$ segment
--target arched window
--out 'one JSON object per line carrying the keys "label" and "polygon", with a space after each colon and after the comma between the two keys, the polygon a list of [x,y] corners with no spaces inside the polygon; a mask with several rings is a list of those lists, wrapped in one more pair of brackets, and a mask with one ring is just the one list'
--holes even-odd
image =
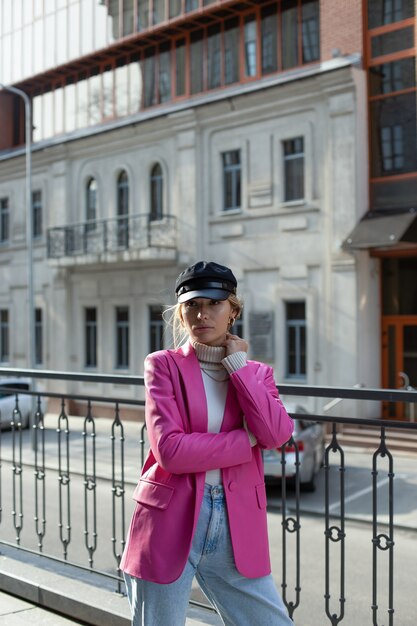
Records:
{"label": "arched window", "polygon": [[85,205],[86,231],[89,232],[96,229],[97,209],[97,181],[91,177],[88,181],[86,187],[86,199]]}
{"label": "arched window", "polygon": [[150,178],[150,217],[151,221],[154,221],[162,219],[164,213],[163,200],[163,172],[160,164],[156,163],[152,168]]}
{"label": "arched window", "polygon": [[127,248],[129,244],[129,222],[128,218],[129,208],[129,180],[126,171],[123,170],[119,175],[117,182],[117,215],[118,219],[117,224],[117,243],[119,247]]}

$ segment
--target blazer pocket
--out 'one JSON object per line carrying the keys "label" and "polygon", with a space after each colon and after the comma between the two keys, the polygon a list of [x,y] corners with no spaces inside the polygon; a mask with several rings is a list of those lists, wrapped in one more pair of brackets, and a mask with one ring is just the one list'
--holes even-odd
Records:
{"label": "blazer pocket", "polygon": [[267,502],[265,484],[263,483],[255,486],[258,504],[259,508],[264,510],[267,506]]}
{"label": "blazer pocket", "polygon": [[161,509],[166,509],[172,497],[174,489],[171,486],[147,480],[141,479],[140,480],[133,494],[133,499],[142,504]]}

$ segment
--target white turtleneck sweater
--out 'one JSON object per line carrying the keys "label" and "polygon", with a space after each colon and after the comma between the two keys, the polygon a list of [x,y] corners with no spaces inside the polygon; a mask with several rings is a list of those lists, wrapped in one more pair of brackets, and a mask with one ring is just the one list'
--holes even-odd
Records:
{"label": "white turtleneck sweater", "polygon": [[[208,432],[215,433],[220,432],[223,419],[229,380],[229,374],[237,370],[246,365],[246,352],[237,352],[230,355],[226,356],[226,349],[222,347],[207,346],[196,342],[193,346],[200,364],[206,396],[208,413]],[[222,478],[220,469],[211,470],[206,473],[206,483],[212,485],[221,484]],[[256,441],[251,434],[248,433],[252,446]]]}

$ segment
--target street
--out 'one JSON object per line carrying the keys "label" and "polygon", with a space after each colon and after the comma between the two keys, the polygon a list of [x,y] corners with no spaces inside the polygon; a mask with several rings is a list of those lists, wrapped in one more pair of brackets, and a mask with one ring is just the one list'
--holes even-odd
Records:
{"label": "street", "polygon": [[[86,545],[93,546],[96,539],[97,546],[92,555],[94,568],[115,573],[112,537],[116,537],[116,552],[120,553],[123,530],[120,512],[120,499],[116,499],[116,529],[113,533],[111,467],[109,452],[110,446],[108,424],[103,423],[96,427],[96,457],[97,478],[95,490],[84,488],[82,428],[72,427],[70,441],[70,462],[71,478],[69,486],[61,486],[61,520],[57,463],[57,434],[52,428],[46,431],[45,462],[46,523],[42,554],[63,557],[64,545],[68,540],[68,561],[89,567],[89,552]],[[345,616],[342,623],[351,626],[366,626],[372,623],[371,607],[372,603],[372,456],[368,451],[345,449],[345,456],[345,560]],[[416,626],[416,612],[411,601],[416,573],[415,544],[417,533],[417,459],[397,454],[394,461],[395,560],[394,565],[394,623],[398,626]],[[316,493],[301,493],[300,506],[300,588],[299,604],[294,613],[295,626],[322,626],[330,622],[325,612],[325,564],[324,473],[323,468],[318,478]],[[1,444],[1,540],[14,543],[16,539],[12,510],[16,512],[15,518],[20,525],[19,514],[23,512],[23,524],[19,545],[38,551],[38,538],[35,531],[35,482],[30,431],[23,432],[22,506],[20,502],[19,475],[13,479],[12,465],[11,432],[3,432]],[[281,491],[279,486],[269,486],[268,491],[270,541],[274,576],[279,587],[282,577],[282,528]],[[126,495],[125,532],[133,509],[133,502],[130,497],[139,465],[139,430],[137,424],[128,424],[125,431]],[[340,542],[330,542],[330,613],[340,614]],[[388,583],[387,577],[388,551],[378,550],[378,624],[388,625],[387,613]],[[386,460],[379,459],[378,487],[379,533],[387,533],[387,469]],[[295,551],[296,533],[286,533],[287,579],[286,599],[296,603]],[[340,525],[338,487],[340,474],[337,459],[330,457],[330,509],[333,525]],[[286,517],[295,515],[295,494],[288,491]],[[42,526],[42,505],[38,482],[38,531]],[[193,597],[201,601],[204,597],[195,586]],[[67,489],[70,489],[70,508],[67,507]],[[97,504],[97,514],[94,522],[94,497]]]}

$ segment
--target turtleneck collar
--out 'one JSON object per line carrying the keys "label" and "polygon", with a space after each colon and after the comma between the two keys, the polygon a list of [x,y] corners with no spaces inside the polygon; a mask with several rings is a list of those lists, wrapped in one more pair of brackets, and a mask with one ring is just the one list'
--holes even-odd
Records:
{"label": "turtleneck collar", "polygon": [[196,354],[196,355],[200,363],[200,366],[206,369],[225,369],[222,363],[222,359],[226,356],[226,348],[222,346],[210,346],[196,342],[192,344]]}

